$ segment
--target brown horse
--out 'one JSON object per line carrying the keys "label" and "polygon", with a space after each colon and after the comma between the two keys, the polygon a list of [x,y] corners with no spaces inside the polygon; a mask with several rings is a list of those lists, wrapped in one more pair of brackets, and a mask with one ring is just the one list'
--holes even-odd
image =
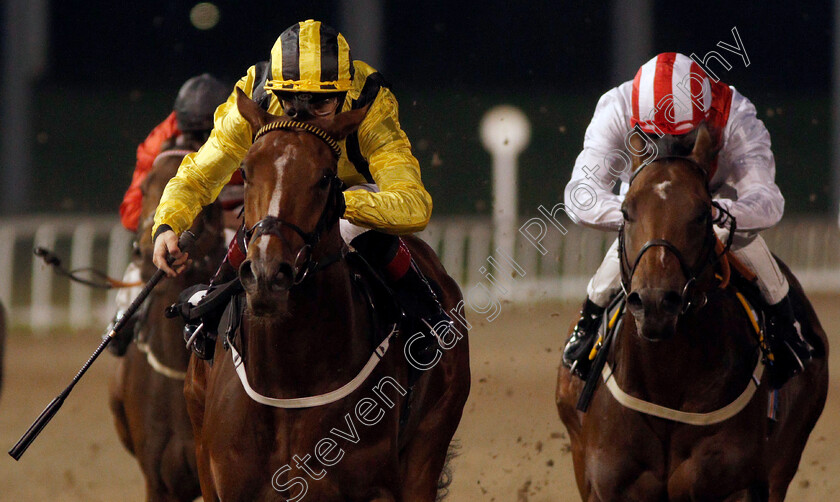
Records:
{"label": "brown horse", "polygon": [[[136,457],[145,477],[147,501],[191,501],[200,495],[192,431],[183,394],[184,382],[189,356],[183,340],[184,321],[164,318],[165,307],[177,302],[181,291],[189,285],[208,282],[225,253],[220,205],[214,204],[203,211],[192,227],[198,238],[190,252],[193,260],[187,270],[176,278],[163,280],[150,294],[137,325],[135,342],[118,362],[115,375],[111,383],[110,403],[119,437],[127,449]],[[152,261],[153,244],[151,237],[152,218],[166,183],[174,176],[185,153],[200,147],[200,142],[181,140],[178,148],[165,151],[159,156],[141,187],[143,198],[138,237],[140,255],[138,259],[143,281],[148,280],[155,271]]]}
{"label": "brown horse", "polygon": [[[358,501],[434,501],[451,440],[460,420],[470,384],[466,330],[452,335],[435,366],[425,371],[408,394],[407,364],[402,351],[407,335],[390,337],[390,351],[380,340],[389,340],[372,315],[366,298],[354,284],[337,222],[336,201],[342,196],[337,179],[337,141],[357,128],[366,110],[356,110],[302,124],[281,120],[264,112],[241,92],[236,104],[255,132],[271,123],[270,131],[259,135],[242,163],[245,179],[245,223],[251,227],[247,257],[239,272],[248,297],[243,326],[229,347],[243,358],[236,367],[219,337],[214,365],[192,358],[185,390],[196,439],[202,493],[206,500],[244,501],[277,500]],[[441,287],[443,305],[448,309],[456,309],[462,297],[456,283],[448,277],[431,249],[417,239],[409,238],[411,251],[421,268]]]}
{"label": "brown horse", "polygon": [[[643,413],[621,405],[601,379],[586,413],[575,408],[583,383],[560,366],[556,398],[559,413],[570,434],[577,485],[583,500],[675,501],[679,500],[782,501],[796,471],[805,443],[823,408],[827,392],[827,341],[818,319],[796,279],[783,264],[806,336],[819,352],[803,373],[790,380],[779,392],[780,405],[772,427],[768,417],[769,386],[765,375],[757,386],[750,382],[760,369],[756,335],[749,318],[732,287],[721,288],[711,265],[715,260],[710,198],[706,177],[714,155],[708,132],[702,126],[689,156],[660,158],[640,169],[642,158],[633,158],[634,175],[623,206],[625,220],[622,236],[622,275],[627,288],[629,314],[619,329],[607,358],[613,384],[631,396],[678,412],[704,414],[721,409],[732,411],[700,426],[684,413],[663,419],[648,407]],[[696,287],[684,288],[691,275],[696,276]],[[740,394],[744,406],[725,408],[729,403],[737,402]]]}

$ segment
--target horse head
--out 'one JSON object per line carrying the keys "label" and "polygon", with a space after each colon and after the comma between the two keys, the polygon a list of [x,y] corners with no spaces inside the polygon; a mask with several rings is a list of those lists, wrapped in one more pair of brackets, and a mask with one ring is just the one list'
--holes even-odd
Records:
{"label": "horse head", "polygon": [[343,245],[336,224],[340,216],[341,183],[337,174],[337,164],[340,151],[337,143],[359,127],[368,108],[349,111],[330,117],[309,118],[299,121],[273,115],[263,110],[238,89],[237,106],[240,113],[250,125],[255,136],[253,145],[242,160],[241,170],[245,183],[245,199],[244,222],[246,230],[247,256],[240,268],[240,277],[248,298],[248,306],[252,314],[260,317],[287,314],[289,290],[302,282],[317,266],[318,261],[340,251]]}
{"label": "horse head", "polygon": [[698,282],[704,284],[714,273],[711,266],[716,242],[712,226],[712,202],[708,186],[708,176],[716,153],[713,140],[705,125],[684,136],[663,138],[658,144],[659,155],[653,158],[633,153],[647,151],[640,134],[634,134],[630,141],[633,172],[629,189],[621,208],[624,219],[619,237],[619,258],[621,262],[622,283],[627,295],[627,305],[635,320],[637,331],[642,338],[652,341],[667,339],[675,333],[678,318],[697,302]]}

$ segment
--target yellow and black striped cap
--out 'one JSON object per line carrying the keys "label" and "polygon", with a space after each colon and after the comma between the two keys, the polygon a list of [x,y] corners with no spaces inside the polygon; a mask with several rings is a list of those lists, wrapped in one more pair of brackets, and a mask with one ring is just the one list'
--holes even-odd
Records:
{"label": "yellow and black striped cap", "polygon": [[354,71],[350,49],[344,37],[332,28],[318,21],[306,20],[289,27],[278,38],[271,51],[271,77],[265,84],[266,91],[317,92],[341,92],[351,89]]}

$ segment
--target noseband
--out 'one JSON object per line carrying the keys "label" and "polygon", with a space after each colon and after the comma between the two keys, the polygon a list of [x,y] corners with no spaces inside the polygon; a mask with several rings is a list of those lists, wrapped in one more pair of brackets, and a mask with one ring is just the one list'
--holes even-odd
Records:
{"label": "noseband", "polygon": [[[312,250],[318,243],[323,233],[334,225],[341,216],[332,210],[338,206],[338,197],[342,196],[344,185],[335,172],[329,175],[329,190],[327,201],[315,226],[311,232],[306,232],[298,226],[282,219],[270,215],[265,217],[248,229],[243,221],[246,253],[251,242],[258,237],[266,235],[272,235],[280,238],[286,247],[291,249],[291,244],[281,231],[283,227],[287,227],[299,235],[305,244],[296,253],[293,269],[292,285],[298,285],[309,275],[337,261],[342,256],[332,257],[319,263],[312,261]],[[269,132],[279,130],[302,130],[314,135],[326,143],[330,148],[336,159],[340,156],[341,152],[337,142],[324,130],[311,124],[295,121],[281,121],[268,124],[259,129],[255,136],[254,141]]]}
{"label": "noseband", "polygon": [[[730,249],[736,229],[736,222],[734,217],[717,202],[712,201],[712,205],[717,208],[720,213],[718,220],[713,220],[710,210],[706,216],[705,232],[703,245],[699,259],[693,266],[689,266],[682,253],[674,244],[664,239],[651,239],[642,246],[631,265],[626,253],[624,227],[623,220],[619,228],[618,246],[621,274],[621,285],[625,296],[629,295],[632,278],[642,257],[647,251],[656,247],[664,248],[676,257],[686,281],[681,294],[682,302],[681,314],[685,314],[691,307],[697,279],[708,267],[715,266]],[[713,228],[714,222],[721,220],[723,215],[727,216],[730,223],[730,230],[724,249],[719,255],[714,253],[716,239]],[[692,159],[684,157],[672,156],[656,160],[677,159],[687,161],[695,168],[705,173],[701,166]],[[644,164],[630,177],[630,185],[643,168],[650,164]],[[708,194],[708,183],[706,187]]]}

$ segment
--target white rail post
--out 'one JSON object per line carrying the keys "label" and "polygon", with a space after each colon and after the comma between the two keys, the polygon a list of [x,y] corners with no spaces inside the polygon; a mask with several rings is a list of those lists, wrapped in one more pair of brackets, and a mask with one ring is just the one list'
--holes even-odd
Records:
{"label": "white rail post", "polygon": [[[30,311],[30,327],[36,335],[45,335],[44,330],[56,324],[55,313],[52,296],[53,274],[50,266],[46,265],[39,259],[32,259],[32,281]],[[50,224],[42,224],[36,231],[34,238],[34,246],[41,246],[53,251],[56,241],[56,228]]]}
{"label": "white rail post", "polygon": [[493,157],[493,215],[494,245],[513,258],[518,218],[518,199],[517,158],[527,145],[530,139],[530,124],[524,113],[518,108],[508,105],[499,105],[487,112],[481,122],[480,131],[483,144]]}
{"label": "white rail post", "polygon": [[[122,278],[130,259],[130,247],[135,236],[120,225],[115,225],[111,230],[109,234],[108,255],[108,275],[115,278]],[[106,304],[100,320],[107,323],[115,312],[115,306],[116,290],[112,290],[108,292]]]}
{"label": "white rail post", "polygon": [[14,315],[12,301],[12,292],[14,284],[15,275],[14,264],[14,255],[16,231],[14,226],[10,225],[0,228],[0,301],[5,307],[9,319],[14,319]]}
{"label": "white rail post", "polygon": [[[71,281],[70,289],[69,312],[69,323],[72,328],[77,329],[91,325],[91,287]],[[77,269],[91,266],[95,234],[93,225],[89,223],[81,223],[75,229],[72,235],[71,254],[71,269]]]}
{"label": "white rail post", "polygon": [[472,224],[469,228],[468,234],[469,244],[469,250],[467,268],[467,282],[471,286],[480,281],[483,277],[480,272],[481,267],[486,266],[488,257],[493,253],[490,245],[491,237],[490,229],[483,222],[478,224]]}

